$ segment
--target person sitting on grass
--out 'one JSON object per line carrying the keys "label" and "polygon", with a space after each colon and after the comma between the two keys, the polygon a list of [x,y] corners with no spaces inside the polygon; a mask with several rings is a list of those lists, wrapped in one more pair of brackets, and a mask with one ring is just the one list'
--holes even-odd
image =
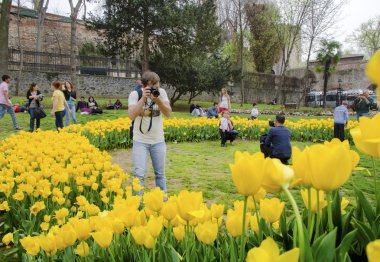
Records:
{"label": "person sitting on grass", "polygon": [[255,101],[252,105],[253,107],[251,111],[251,120],[253,120],[257,119],[257,118],[259,114],[259,112],[257,108],[256,107],[257,103],[256,105]]}
{"label": "person sitting on grass", "polygon": [[231,145],[236,138],[238,134],[237,130],[235,130],[232,122],[230,119],[230,114],[228,111],[224,111],[220,114],[222,115],[220,123],[219,130],[221,138],[221,147],[226,147],[226,141],[229,140],[230,140]]}
{"label": "person sitting on grass", "polygon": [[213,118],[213,117],[217,118],[219,117],[218,112],[219,111],[218,107],[218,103],[214,102],[213,106],[210,107],[207,112],[207,117],[209,118]]}
{"label": "person sitting on grass", "polygon": [[114,104],[114,109],[117,110],[121,109],[122,108],[122,104],[120,100],[118,98]]}
{"label": "person sitting on grass", "polygon": [[91,113],[91,109],[89,109],[88,104],[84,99],[83,95],[78,102],[77,104],[76,111],[80,110],[81,114],[89,114]]}
{"label": "person sitting on grass", "polygon": [[98,105],[93,96],[90,96],[88,100],[88,106],[90,110],[91,108],[91,114],[101,114],[103,113],[101,108],[98,107]]}
{"label": "person sitting on grass", "polygon": [[106,109],[111,110],[115,109],[115,107],[111,100],[110,99],[107,105]]}
{"label": "person sitting on grass", "polygon": [[204,116],[205,114],[204,110],[198,105],[197,105],[195,101],[192,105],[191,103],[190,110],[190,112],[192,116]]}

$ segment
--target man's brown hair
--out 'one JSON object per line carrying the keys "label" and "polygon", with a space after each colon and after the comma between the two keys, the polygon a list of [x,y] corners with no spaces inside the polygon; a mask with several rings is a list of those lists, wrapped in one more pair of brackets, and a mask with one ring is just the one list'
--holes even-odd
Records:
{"label": "man's brown hair", "polygon": [[151,71],[147,71],[145,72],[144,72],[141,78],[141,79],[142,84],[145,88],[149,83],[150,82],[154,85],[161,81],[157,73]]}

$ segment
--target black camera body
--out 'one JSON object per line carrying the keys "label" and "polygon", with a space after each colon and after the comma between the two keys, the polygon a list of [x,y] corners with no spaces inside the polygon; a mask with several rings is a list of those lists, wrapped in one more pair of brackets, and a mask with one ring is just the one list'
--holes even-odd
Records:
{"label": "black camera body", "polygon": [[269,120],[269,122],[268,122],[270,127],[275,127],[274,121],[273,120]]}
{"label": "black camera body", "polygon": [[160,96],[160,93],[157,87],[152,87],[149,89],[147,90],[151,90],[150,91],[152,95],[152,96],[158,98],[156,97]]}

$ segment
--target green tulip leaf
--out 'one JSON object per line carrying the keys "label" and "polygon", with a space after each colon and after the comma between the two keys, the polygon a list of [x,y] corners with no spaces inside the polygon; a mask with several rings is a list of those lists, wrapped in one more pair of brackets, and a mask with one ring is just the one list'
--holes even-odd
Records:
{"label": "green tulip leaf", "polygon": [[351,245],[356,236],[357,232],[357,229],[354,230],[347,234],[345,236],[337,249],[337,253],[336,251],[337,256],[336,261],[345,261],[346,257],[348,257],[348,252],[351,247]]}
{"label": "green tulip leaf", "polygon": [[376,218],[375,212],[372,207],[368,200],[364,195],[363,192],[355,188],[355,192],[362,207],[366,217],[371,224]]}
{"label": "green tulip leaf", "polygon": [[365,246],[370,242],[375,240],[376,238],[371,228],[370,228],[362,222],[356,219],[355,218],[355,223],[358,230],[358,234],[357,232],[358,239],[361,243],[361,245]]}
{"label": "green tulip leaf", "polygon": [[325,236],[323,238],[320,242],[316,250],[314,260],[316,262],[334,262],[335,252],[336,233],[336,229],[335,229],[329,233]]}

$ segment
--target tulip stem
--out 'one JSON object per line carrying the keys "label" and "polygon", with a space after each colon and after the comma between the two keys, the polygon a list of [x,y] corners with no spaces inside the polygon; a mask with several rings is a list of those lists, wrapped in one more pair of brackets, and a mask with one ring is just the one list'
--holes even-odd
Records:
{"label": "tulip stem", "polygon": [[245,196],[244,201],[243,216],[242,231],[241,240],[240,253],[240,257],[239,261],[244,261],[245,251],[245,230],[246,216],[247,202],[248,196]]}
{"label": "tulip stem", "polygon": [[333,225],[332,216],[332,203],[331,205],[332,200],[331,196],[331,192],[328,192],[327,195],[328,213],[328,223],[329,231],[332,231],[334,227]]}
{"label": "tulip stem", "polygon": [[308,198],[308,225],[307,225],[308,227],[309,241],[311,240],[313,231],[313,228],[311,224],[311,214],[312,216],[311,207],[311,188],[309,187],[307,188]]}
{"label": "tulip stem", "polygon": [[294,211],[295,216],[297,224],[297,231],[299,240],[300,254],[300,262],[304,262],[305,260],[305,244],[303,226],[302,219],[296,202],[294,198],[290,192],[287,187],[283,186],[282,187],[288,198],[291,204]]}
{"label": "tulip stem", "polygon": [[255,207],[255,211],[257,222],[259,233],[258,231],[259,243],[263,242],[262,241],[262,233],[261,235],[262,230],[261,232],[260,221],[258,211],[257,203],[255,198],[253,197]]}
{"label": "tulip stem", "polygon": [[376,171],[376,167],[374,159],[374,157],[371,157],[372,161],[373,173],[374,179],[375,195],[377,195],[377,184]]}
{"label": "tulip stem", "polygon": [[319,237],[320,223],[320,218],[322,211],[321,213],[320,206],[320,200],[319,191],[320,193],[319,189],[316,189],[317,203],[317,215],[316,230],[315,239]]}

